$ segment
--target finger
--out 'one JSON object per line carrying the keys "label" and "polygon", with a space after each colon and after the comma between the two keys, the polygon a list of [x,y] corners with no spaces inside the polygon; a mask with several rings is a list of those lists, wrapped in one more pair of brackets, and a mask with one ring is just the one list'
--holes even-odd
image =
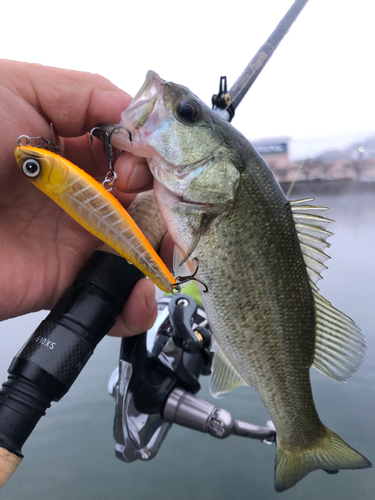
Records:
{"label": "finger", "polygon": [[109,335],[116,336],[132,336],[146,331],[152,327],[156,319],[158,311],[157,304],[155,298],[155,286],[151,280],[145,279],[141,279],[135,286],[122,311],[117,318],[115,325],[109,333]]}
{"label": "finger", "polygon": [[[104,151],[103,144],[95,138],[92,144],[90,143],[89,136],[87,135],[77,138],[64,139],[64,149],[63,156],[85,170],[98,180],[103,180],[103,176],[109,169],[109,160],[107,148]],[[116,187],[120,192],[136,193],[152,189],[153,178],[145,159],[136,156],[128,152],[124,152],[119,155],[115,162],[115,170],[118,176],[116,183]]]}
{"label": "finger", "polygon": [[58,134],[64,137],[74,137],[82,135],[101,122],[119,123],[121,113],[131,101],[131,97],[106,79],[99,75],[13,61],[5,61],[2,65],[2,81],[8,81],[14,93],[18,93],[27,102],[40,114],[44,117],[47,123],[53,123]]}
{"label": "finger", "polygon": [[60,153],[66,158],[87,172],[100,182],[104,180],[105,175],[109,170],[109,158],[107,148],[104,149],[102,142],[94,138],[92,145],[90,141],[89,134],[84,134],[86,135],[76,138],[70,138],[64,139],[64,151]]}
{"label": "finger", "polygon": [[116,182],[116,188],[121,191],[136,192],[152,189],[152,180],[153,178],[145,159],[135,156],[127,152],[123,152],[116,162],[115,168],[118,175],[118,178]]}

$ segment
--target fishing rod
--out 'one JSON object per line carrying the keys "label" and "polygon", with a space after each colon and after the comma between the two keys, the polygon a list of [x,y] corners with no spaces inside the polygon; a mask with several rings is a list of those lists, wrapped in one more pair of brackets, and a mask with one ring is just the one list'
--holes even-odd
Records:
{"label": "fishing rod", "polygon": [[[100,341],[111,328],[137,281],[144,275],[117,255],[97,250],[83,268],[72,285],[31,336],[13,360],[8,370],[9,375],[0,392],[0,488],[4,485],[22,460],[22,447],[39,421],[53,401],[59,401],[68,391]],[[220,429],[225,430],[226,435],[235,434],[261,438],[272,434],[272,428],[253,429],[250,424],[245,424],[235,421],[229,422],[225,414],[221,422],[213,406],[203,401],[197,405],[197,400],[190,398],[186,390],[182,395],[177,386],[174,399],[170,400],[164,416],[170,421],[208,432],[219,424],[219,428],[211,432],[219,437]],[[232,119],[237,106],[260,73],[276,48],[308,0],[296,0],[293,5],[229,91],[226,90],[226,79],[222,79],[220,90],[214,101],[214,109],[228,115],[228,122]],[[183,361],[177,378],[181,379],[183,370],[185,379],[194,380],[190,359]],[[200,358],[195,364],[197,377],[208,368]],[[198,388],[193,383],[193,389],[186,382],[183,387],[192,393]],[[201,352],[189,354],[204,356]],[[194,412],[198,408],[207,412]],[[179,408],[185,412],[178,413]]]}
{"label": "fishing rod", "polygon": [[295,21],[309,0],[295,0],[295,1],[268,38],[251,60],[229,91],[227,89],[226,77],[221,77],[220,82],[219,93],[212,96],[213,109],[221,114],[223,118],[230,122],[234,116],[235,110],[257,78],[292,25]]}

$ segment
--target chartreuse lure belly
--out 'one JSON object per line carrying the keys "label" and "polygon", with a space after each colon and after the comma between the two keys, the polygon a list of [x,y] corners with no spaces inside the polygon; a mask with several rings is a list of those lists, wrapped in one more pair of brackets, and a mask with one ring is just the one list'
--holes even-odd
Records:
{"label": "chartreuse lure belly", "polygon": [[128,213],[115,197],[108,192],[104,187],[84,171],[69,161],[52,152],[30,146],[22,146],[15,149],[16,160],[22,171],[35,186],[48,196],[75,220],[86,229],[115,250],[138,268],[156,284],[162,290],[168,293],[179,290],[175,280],[163,262]]}

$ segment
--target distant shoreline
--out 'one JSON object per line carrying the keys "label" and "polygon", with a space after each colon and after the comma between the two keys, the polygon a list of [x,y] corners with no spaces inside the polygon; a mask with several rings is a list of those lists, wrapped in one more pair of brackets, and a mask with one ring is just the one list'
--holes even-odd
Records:
{"label": "distant shoreline", "polygon": [[[298,198],[298,194],[303,195],[307,194],[312,195],[315,193],[324,194],[333,194],[356,193],[370,193],[375,192],[375,182],[356,181],[349,179],[332,180],[317,179],[313,180],[302,180],[296,182],[293,188],[293,198]],[[289,182],[279,182],[285,194],[287,192],[291,183]]]}

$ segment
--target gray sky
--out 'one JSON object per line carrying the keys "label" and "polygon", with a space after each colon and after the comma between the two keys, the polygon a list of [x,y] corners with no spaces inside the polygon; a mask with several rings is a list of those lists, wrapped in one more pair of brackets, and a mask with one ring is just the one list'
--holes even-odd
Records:
{"label": "gray sky", "polygon": [[[186,85],[207,103],[218,89],[219,77],[227,74],[230,87],[293,2],[289,0],[244,0],[216,1],[192,0],[183,3],[175,0],[111,1],[65,0],[59,3],[37,0],[19,2],[8,2],[2,4],[2,28],[0,32],[0,57],[99,73],[133,95],[141,85],[148,69],[155,69],[162,78]],[[305,151],[314,151],[321,137],[344,136],[345,140],[375,135],[375,104],[374,33],[375,3],[369,0],[310,0],[297,20],[240,106],[232,123],[250,139],[274,136],[292,136]]]}

